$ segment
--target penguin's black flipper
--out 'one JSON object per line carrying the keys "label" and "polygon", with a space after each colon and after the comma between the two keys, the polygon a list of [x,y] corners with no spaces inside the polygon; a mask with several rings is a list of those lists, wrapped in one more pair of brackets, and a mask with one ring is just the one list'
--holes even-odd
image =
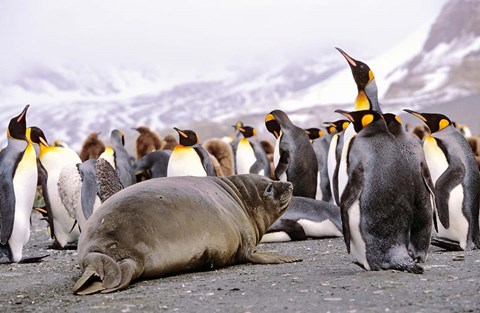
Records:
{"label": "penguin's black flipper", "polygon": [[434,237],[433,239],[432,237],[431,244],[433,245],[444,249],[448,251],[464,251],[460,246],[458,242],[452,241],[445,238]]}
{"label": "penguin's black flipper", "polygon": [[202,145],[196,144],[193,148],[197,153],[200,157],[204,166],[207,176],[217,176],[217,174],[213,165],[210,159],[210,156],[206,149],[201,146]]}
{"label": "penguin's black flipper", "polygon": [[[274,175],[277,180],[279,180],[282,175],[286,173],[288,168],[288,164],[290,164],[290,156],[287,149],[280,148],[280,156],[279,161],[275,169]],[[282,141],[280,144],[282,145]]]}
{"label": "penguin's black flipper", "polygon": [[277,232],[282,231],[288,234],[292,241],[297,241],[304,240],[308,239],[308,238],[302,226],[297,222],[292,220],[286,219],[280,219],[270,227],[267,231],[267,233]]}
{"label": "penguin's black flipper", "polygon": [[448,204],[450,193],[457,185],[461,184],[465,175],[465,166],[460,158],[454,155],[449,154],[442,141],[435,137],[438,145],[446,155],[449,164],[447,168],[438,179],[435,184],[435,197],[438,216],[445,229],[449,229],[449,219]]}
{"label": "penguin's black flipper", "polygon": [[267,177],[270,177],[271,173],[270,172],[270,163],[268,159],[268,157],[264,149],[259,145],[253,142],[250,142],[251,145],[255,154],[256,160],[256,162],[252,165],[250,169],[250,173],[254,173],[257,174],[261,171],[264,170],[264,174],[263,175]]}
{"label": "penguin's black flipper", "polygon": [[[6,245],[10,237],[13,230],[15,213],[15,199],[13,185],[13,173],[9,170],[4,170],[0,172],[2,179],[0,179],[0,244]],[[3,158],[0,157],[1,162]]]}
{"label": "penguin's black flipper", "polygon": [[50,202],[49,201],[49,197],[47,197],[48,193],[48,188],[47,186],[48,174],[47,172],[42,165],[39,168],[39,174],[41,177],[42,190],[44,197],[45,204],[45,208],[47,212],[47,221],[50,229],[50,233],[51,239],[54,239],[55,230],[53,220],[53,216]]}
{"label": "penguin's black flipper", "polygon": [[86,161],[77,165],[80,174],[82,179],[81,194],[81,201],[82,211],[84,216],[87,221],[92,214],[96,197],[99,192],[98,185],[96,181],[96,176],[95,165],[97,161],[96,159],[90,159]]}

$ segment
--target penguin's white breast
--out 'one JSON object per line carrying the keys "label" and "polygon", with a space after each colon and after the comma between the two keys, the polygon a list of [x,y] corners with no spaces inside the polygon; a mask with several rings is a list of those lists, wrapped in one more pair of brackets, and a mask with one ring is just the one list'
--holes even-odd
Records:
{"label": "penguin's white breast", "polygon": [[256,162],[256,157],[253,148],[248,140],[242,138],[239,142],[236,153],[237,170],[237,174],[246,174],[250,173],[250,169],[252,165]]}
{"label": "penguin's white breast", "polygon": [[360,231],[360,223],[361,221],[359,200],[356,200],[348,210],[349,219],[350,239],[350,252],[356,259],[360,263],[368,270],[371,269],[369,265],[366,258],[366,245]]}
{"label": "penguin's white breast", "polygon": [[[274,150],[273,161],[274,159],[274,168],[276,169],[279,163],[280,157],[280,141],[283,135],[283,132],[280,132],[280,136],[277,138]],[[281,181],[287,181],[287,179],[286,172],[277,178]]]}
{"label": "penguin's white breast", "polygon": [[182,147],[176,146],[170,157],[167,169],[167,177],[176,176],[207,176],[206,172],[203,166],[202,161],[200,157],[194,149],[190,147]]}
{"label": "penguin's white breast", "polygon": [[[438,236],[459,242],[460,246],[465,250],[468,232],[468,222],[462,211],[464,195],[463,186],[460,184],[451,190],[448,203],[449,221],[449,229],[445,229],[439,220],[437,214]],[[424,148],[426,160],[430,171],[433,183],[435,184],[439,177],[445,172],[448,167],[448,163],[445,155],[432,136],[428,136],[424,143]]]}

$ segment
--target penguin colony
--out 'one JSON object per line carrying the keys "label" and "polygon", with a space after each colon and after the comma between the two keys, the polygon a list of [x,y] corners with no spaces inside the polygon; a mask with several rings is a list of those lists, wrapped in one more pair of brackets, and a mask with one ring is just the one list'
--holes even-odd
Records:
{"label": "penguin colony", "polygon": [[479,217],[480,173],[476,140],[466,139],[470,131],[464,126],[458,126],[442,113],[425,113],[404,109],[424,123],[410,133],[397,115],[383,112],[378,99],[375,77],[368,65],[352,57],[337,47],[351,69],[358,92],[352,111],[337,110],[339,120],[324,123],[322,127],[300,128],[280,109],[265,114],[265,128],[274,136],[275,144],[257,139],[257,129],[239,122],[233,125],[234,134],[223,139],[211,138],[202,145],[196,131],[174,127],[179,137],[168,135],[163,139],[147,126],[133,127],[140,134],[136,141],[136,159],[126,151],[124,131],[113,129],[108,144],[103,143],[96,132],[89,134],[79,154],[66,145],[50,145],[41,129],[35,126],[27,127],[27,106],[9,122],[7,130],[8,145],[0,151],[0,254],[11,262],[37,262],[46,256],[24,256],[22,251],[30,236],[30,217],[39,180],[53,248],[61,249],[75,244],[88,219],[109,196],[142,180],[161,177],[184,176],[217,176],[241,174],[256,174],[293,183],[293,198],[287,211],[267,231],[261,242],[273,242],[344,236],[347,252],[352,255],[354,262],[366,270],[380,270],[393,269],[422,274],[423,268],[418,264],[426,261],[430,243],[448,250],[468,250],[480,248]]}

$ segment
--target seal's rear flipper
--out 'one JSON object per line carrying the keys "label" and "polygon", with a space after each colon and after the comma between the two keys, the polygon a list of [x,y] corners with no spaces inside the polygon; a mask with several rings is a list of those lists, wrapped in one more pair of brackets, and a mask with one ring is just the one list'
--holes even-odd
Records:
{"label": "seal's rear flipper", "polygon": [[49,254],[47,254],[43,255],[30,257],[25,257],[21,259],[18,263],[25,263],[23,264],[30,263],[36,263],[41,262],[44,258],[49,256]]}
{"label": "seal's rear flipper", "polygon": [[286,263],[299,262],[303,260],[299,258],[291,256],[286,256],[269,253],[264,253],[254,252],[247,255],[247,263],[260,264],[277,264]]}
{"label": "seal's rear flipper", "polygon": [[432,245],[437,246],[444,249],[448,251],[463,251],[458,242],[452,241],[444,238],[440,238],[436,237],[437,238],[432,238],[431,243]]}
{"label": "seal's rear flipper", "polygon": [[100,278],[96,272],[93,268],[87,267],[82,276],[76,283],[73,288],[74,294],[82,295],[86,295],[95,293],[101,291],[105,289]]}
{"label": "seal's rear flipper", "polygon": [[107,293],[123,289],[127,287],[134,277],[136,265],[134,261],[130,259],[125,259],[118,263],[108,255],[93,252],[88,254],[83,260],[83,264],[87,265],[81,278],[76,283],[73,288],[74,294],[85,295],[96,293],[96,292]]}

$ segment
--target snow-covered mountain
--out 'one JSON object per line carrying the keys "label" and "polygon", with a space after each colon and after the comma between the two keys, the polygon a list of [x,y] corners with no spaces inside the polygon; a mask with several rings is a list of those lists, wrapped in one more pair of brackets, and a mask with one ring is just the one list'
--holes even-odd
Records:
{"label": "snow-covered mountain", "polygon": [[[126,68],[36,68],[27,72],[19,79],[7,82],[0,82],[0,99],[2,106],[0,121],[4,121],[0,128],[5,128],[9,119],[19,113],[25,104],[31,104],[27,119],[29,125],[36,125],[43,128],[49,140],[60,139],[78,149],[90,131],[101,131],[105,141],[113,128],[124,129],[131,140],[138,134],[129,128],[147,125],[163,134],[174,126],[195,129],[202,138],[227,135],[231,132],[231,123],[241,119],[263,131],[263,117],[271,110],[279,108],[291,114],[292,119],[301,126],[308,127],[320,126],[322,121],[339,117],[332,112],[341,105],[350,108],[356,95],[356,88],[349,68],[343,57],[331,47],[331,51],[324,51],[320,56],[299,60],[272,68],[262,68],[243,70],[233,69],[191,77],[182,76],[177,73],[163,73],[158,69]],[[480,93],[480,1],[458,0],[447,3],[438,17],[388,51],[374,59],[364,59],[359,55],[351,55],[368,63],[375,73],[381,102],[387,111],[395,111],[403,107],[426,106]],[[1,137],[2,147],[6,140]]]}
{"label": "snow-covered mountain", "polygon": [[384,97],[389,99],[412,98],[419,102],[444,101],[480,93],[480,1],[463,0],[447,2],[441,11],[419,53],[396,70],[394,74],[397,79],[390,86]]}

